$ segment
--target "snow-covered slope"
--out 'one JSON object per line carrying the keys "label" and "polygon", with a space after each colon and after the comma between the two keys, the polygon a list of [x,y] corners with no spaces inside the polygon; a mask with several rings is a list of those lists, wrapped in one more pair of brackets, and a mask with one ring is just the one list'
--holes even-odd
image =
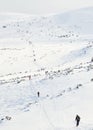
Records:
{"label": "snow-covered slope", "polygon": [[[93,41],[92,36],[93,32],[93,28],[92,24],[93,16],[92,12],[93,8],[87,8],[74,11],[66,12],[66,13],[47,16],[35,16],[12,14],[0,14],[0,78],[0,130],[20,130],[18,129],[27,130],[78,130],[92,130],[93,128],[93,90]],[[77,129],[75,119],[76,114],[79,114],[81,118],[80,125]],[[37,94],[38,90],[41,93],[39,98]],[[8,118],[11,117],[11,120]]]}
{"label": "snow-covered slope", "polygon": [[92,39],[93,27],[93,12],[92,14],[93,8],[87,8],[85,9],[79,9],[81,10],[72,11],[60,14],[45,16],[33,16],[27,15],[7,14],[8,15],[2,14],[0,16],[0,34],[0,38],[6,37],[7,38],[12,38],[10,37],[17,38],[15,37],[20,38],[28,42],[30,41],[28,40],[35,41],[50,41],[54,42],[55,41],[59,41],[80,40],[80,38],[83,40],[88,39]]}

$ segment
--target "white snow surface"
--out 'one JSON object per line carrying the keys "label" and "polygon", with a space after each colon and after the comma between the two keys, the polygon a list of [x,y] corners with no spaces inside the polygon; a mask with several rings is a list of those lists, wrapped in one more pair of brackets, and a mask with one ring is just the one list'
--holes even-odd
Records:
{"label": "white snow surface", "polygon": [[[93,36],[93,8],[86,8],[78,10],[67,12],[66,13],[47,16],[36,16],[12,14],[0,14],[0,130],[93,130]],[[77,113],[81,117],[80,124],[77,128],[76,126],[75,117]],[[40,92],[40,97],[36,96],[38,91]],[[11,117],[11,120],[7,120],[6,116]]]}

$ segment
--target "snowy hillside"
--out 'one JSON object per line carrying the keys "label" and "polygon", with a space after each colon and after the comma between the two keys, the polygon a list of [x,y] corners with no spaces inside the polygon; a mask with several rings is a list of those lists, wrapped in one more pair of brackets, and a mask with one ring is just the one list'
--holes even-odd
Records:
{"label": "snowy hillside", "polygon": [[[93,40],[92,36],[93,32],[93,8],[88,8],[67,12],[65,13],[46,16],[33,16],[17,14],[0,14],[0,130],[50,130],[93,130],[93,86]],[[80,127],[76,127],[75,117],[77,113],[81,116]],[[40,92],[40,97],[38,97],[37,92]]]}
{"label": "snowy hillside", "polygon": [[29,43],[29,40],[37,42],[38,41],[53,41],[51,42],[58,41],[68,41],[72,42],[74,40],[80,40],[80,37],[82,40],[86,40],[88,39],[93,40],[92,36],[93,30],[93,12],[92,14],[93,8],[85,8],[87,9],[82,9],[74,11],[72,11],[60,14],[45,16],[33,16],[17,14],[0,14],[0,31],[0,38],[5,38],[3,37],[10,38],[20,38],[21,40],[25,40],[25,42]]}

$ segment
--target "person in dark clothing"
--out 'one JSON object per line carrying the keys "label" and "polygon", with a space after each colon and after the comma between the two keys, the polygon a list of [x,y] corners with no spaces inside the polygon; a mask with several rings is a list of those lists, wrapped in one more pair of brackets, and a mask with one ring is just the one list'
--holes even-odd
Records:
{"label": "person in dark clothing", "polygon": [[38,90],[37,94],[39,98],[40,96],[40,92]]}
{"label": "person in dark clothing", "polygon": [[75,117],[76,123],[76,127],[80,126],[79,125],[80,119],[79,115],[76,115],[76,119]]}

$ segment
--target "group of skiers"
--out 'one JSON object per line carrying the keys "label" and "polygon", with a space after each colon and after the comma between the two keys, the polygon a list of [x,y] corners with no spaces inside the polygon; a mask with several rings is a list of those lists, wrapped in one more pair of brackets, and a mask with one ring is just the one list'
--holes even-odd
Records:
{"label": "group of skiers", "polygon": [[[76,123],[76,127],[78,127],[80,122],[80,116],[78,115],[77,114],[75,119]],[[40,96],[40,92],[38,90],[37,95],[39,98]]]}
{"label": "group of skiers", "polygon": [[[75,119],[76,123],[76,127],[78,127],[80,122],[80,116],[78,115],[77,114]],[[38,90],[37,95],[39,98],[40,96],[40,92]]]}

